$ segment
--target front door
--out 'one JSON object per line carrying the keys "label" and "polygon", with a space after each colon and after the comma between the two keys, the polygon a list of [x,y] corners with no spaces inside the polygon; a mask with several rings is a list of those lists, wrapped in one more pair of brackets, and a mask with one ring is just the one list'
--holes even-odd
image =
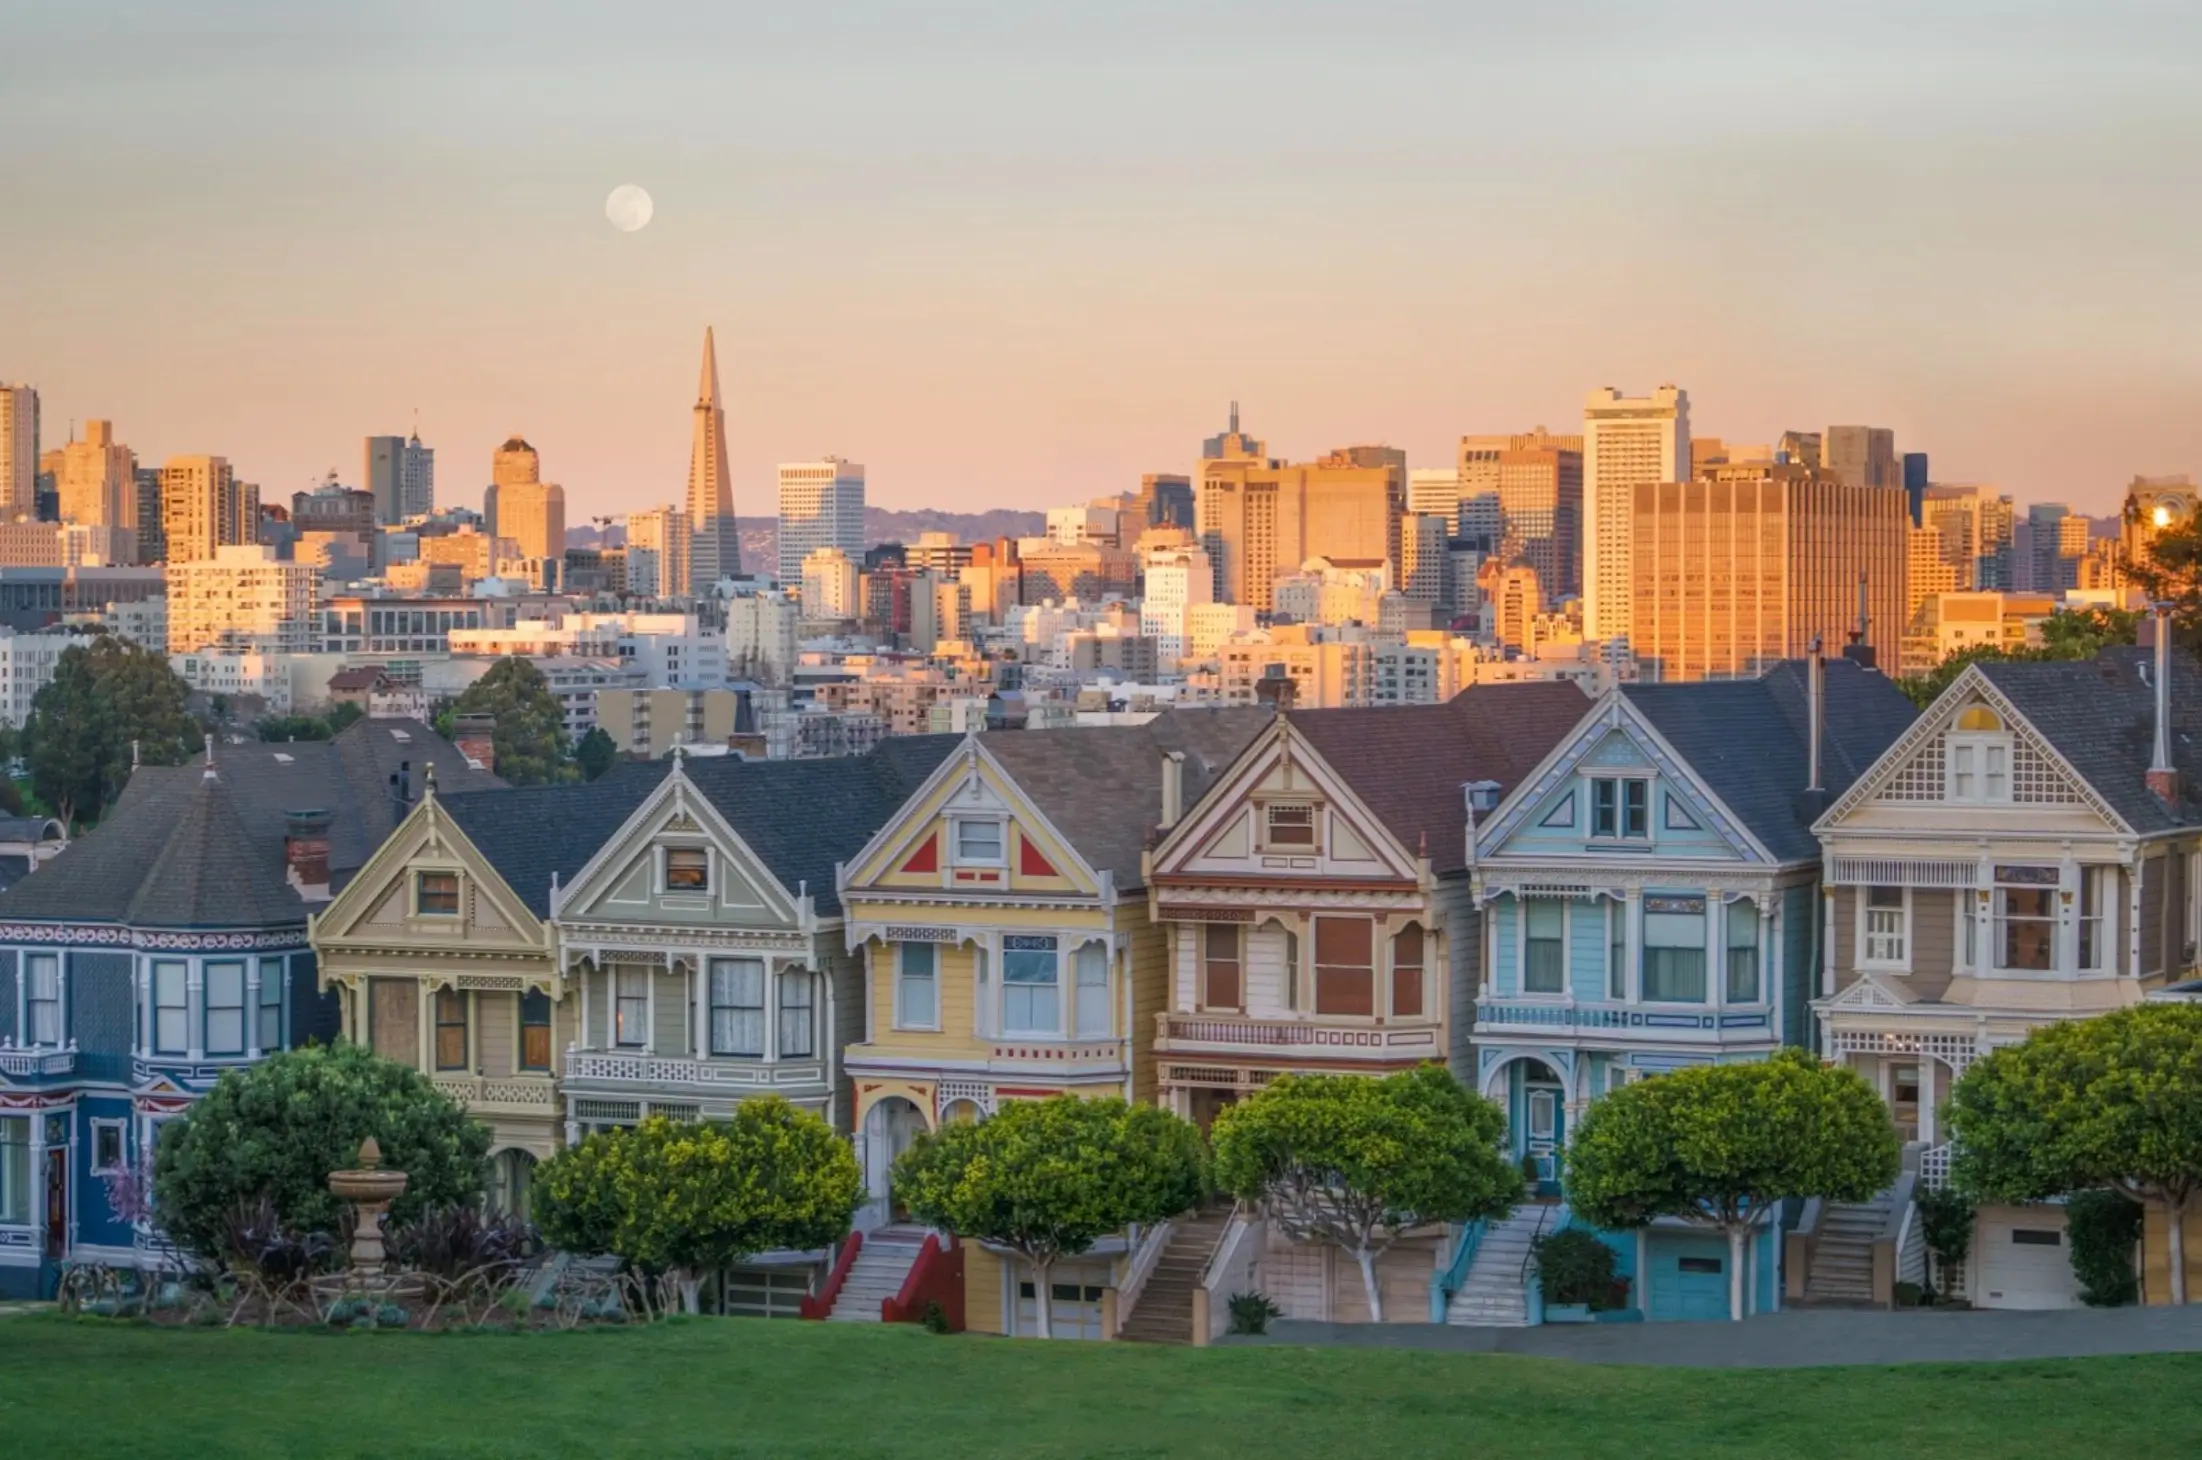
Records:
{"label": "front door", "polygon": [[912,1102],[898,1097],[886,1097],[868,1110],[864,1123],[867,1188],[872,1199],[867,1208],[865,1226],[877,1226],[901,1219],[903,1212],[892,1201],[892,1170],[895,1159],[926,1129],[923,1115]]}
{"label": "front door", "polygon": [[1901,1141],[1910,1142],[1920,1139],[1922,1067],[1919,1063],[1901,1063],[1890,1066],[1888,1096],[1893,1122],[1897,1126]]}
{"label": "front door", "polygon": [[68,1148],[64,1146],[50,1146],[45,1152],[45,1256],[55,1262],[67,1257],[68,1237]]}
{"label": "front door", "polygon": [[1564,1110],[1561,1086],[1536,1081],[1525,1083],[1526,1131],[1524,1155],[1535,1164],[1537,1186],[1540,1194],[1553,1194],[1559,1189],[1559,1153],[1564,1145]]}

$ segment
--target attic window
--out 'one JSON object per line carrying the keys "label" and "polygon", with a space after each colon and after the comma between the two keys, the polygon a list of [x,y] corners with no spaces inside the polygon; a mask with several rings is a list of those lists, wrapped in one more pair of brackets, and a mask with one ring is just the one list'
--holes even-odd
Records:
{"label": "attic window", "polygon": [[1984,705],[1973,705],[1961,712],[1957,719],[1955,729],[1965,732],[2000,732],[2005,728],[2000,718],[1994,710]]}
{"label": "attic window", "polygon": [[416,910],[422,916],[456,916],[459,911],[459,886],[457,873],[425,871],[418,874],[416,885]]}
{"label": "attic window", "polygon": [[1265,841],[1268,846],[1286,848],[1312,848],[1316,845],[1315,826],[1315,808],[1309,803],[1271,803],[1265,807]]}
{"label": "attic window", "polygon": [[664,890],[669,891],[709,891],[708,852],[702,847],[670,847],[665,849],[664,876]]}

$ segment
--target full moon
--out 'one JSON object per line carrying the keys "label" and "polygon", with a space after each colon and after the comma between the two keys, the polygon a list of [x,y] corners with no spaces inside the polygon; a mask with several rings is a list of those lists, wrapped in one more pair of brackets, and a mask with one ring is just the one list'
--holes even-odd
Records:
{"label": "full moon", "polygon": [[653,201],[648,192],[639,186],[630,184],[617,187],[608,196],[605,206],[606,217],[620,231],[631,233],[641,230],[650,222],[654,211]]}

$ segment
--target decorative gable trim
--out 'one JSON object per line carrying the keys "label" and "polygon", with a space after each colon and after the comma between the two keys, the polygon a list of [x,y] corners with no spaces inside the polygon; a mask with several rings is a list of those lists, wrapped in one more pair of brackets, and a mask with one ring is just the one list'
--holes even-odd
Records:
{"label": "decorative gable trim", "polygon": [[1054,866],[1054,858],[1041,854],[1051,870],[1027,875],[1050,875],[1075,884],[1071,890],[1039,895],[1051,901],[1074,903],[1097,896],[1110,905],[1115,898],[1112,879],[1093,870],[1077,847],[1018,786],[1014,777],[984,747],[977,732],[967,735],[962,749],[944,759],[851,860],[840,867],[840,894],[903,900],[925,896],[970,894],[1022,903],[1034,894],[1008,892],[999,875],[984,886],[945,887],[938,890],[873,887],[880,878],[903,872],[929,874],[941,870],[939,845],[944,833],[937,820],[958,813],[958,793],[1018,827],[1025,847],[1042,838],[1067,854],[1068,868]]}
{"label": "decorative gable trim", "polygon": [[368,943],[380,948],[408,941],[385,928],[363,936],[360,930],[395,889],[410,898],[408,882],[418,860],[462,865],[473,897],[485,900],[509,930],[512,948],[538,948],[542,942],[542,924],[484,855],[476,848],[432,794],[422,799],[329,905],[310,920],[309,931],[315,946]]}
{"label": "decorative gable trim", "polygon": [[[630,866],[636,856],[648,854],[648,842],[665,832],[706,837],[738,864],[741,876],[767,898],[763,910],[790,931],[811,932],[813,919],[808,901],[784,885],[695,783],[685,775],[684,757],[675,753],[672,769],[564,887],[552,887],[549,921],[562,924],[572,921],[567,910],[586,910],[595,899],[611,891],[610,881]],[[647,919],[631,920],[601,908],[583,914],[589,926],[656,926]],[[715,878],[708,897],[715,908],[724,894],[724,880]]]}
{"label": "decorative gable trim", "polygon": [[1908,1001],[1899,999],[1870,974],[1863,974],[1841,993],[1825,1003],[1824,1007],[1832,1009],[1879,1009],[1890,1010],[1908,1007]]}
{"label": "decorative gable trim", "polygon": [[[2134,835],[2134,831],[1974,663],[1966,667],[1935,701],[1813,825],[1815,834],[1836,830],[1851,813],[1866,803],[1946,804],[1943,747],[1958,715],[1975,702],[1986,702],[2002,719],[2013,737],[2012,806],[2084,806],[2121,831]],[[2017,795],[2023,777],[2037,782],[2061,781],[2064,795],[2039,794],[2022,799]]]}

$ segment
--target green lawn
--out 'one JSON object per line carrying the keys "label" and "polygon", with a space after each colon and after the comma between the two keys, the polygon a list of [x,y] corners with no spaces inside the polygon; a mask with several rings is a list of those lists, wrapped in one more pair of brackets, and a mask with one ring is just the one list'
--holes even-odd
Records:
{"label": "green lawn", "polygon": [[91,1320],[0,1316],[0,1452],[23,1456],[545,1455],[966,1457],[1393,1457],[1753,1457],[1896,1457],[1900,1460],[2193,1457],[2202,1453],[2202,1355],[1958,1367],[1723,1372],[1595,1367],[1507,1357],[1273,1347],[1194,1350],[1000,1340],[814,1323],[706,1320],[641,1330],[506,1337],[143,1329]]}

